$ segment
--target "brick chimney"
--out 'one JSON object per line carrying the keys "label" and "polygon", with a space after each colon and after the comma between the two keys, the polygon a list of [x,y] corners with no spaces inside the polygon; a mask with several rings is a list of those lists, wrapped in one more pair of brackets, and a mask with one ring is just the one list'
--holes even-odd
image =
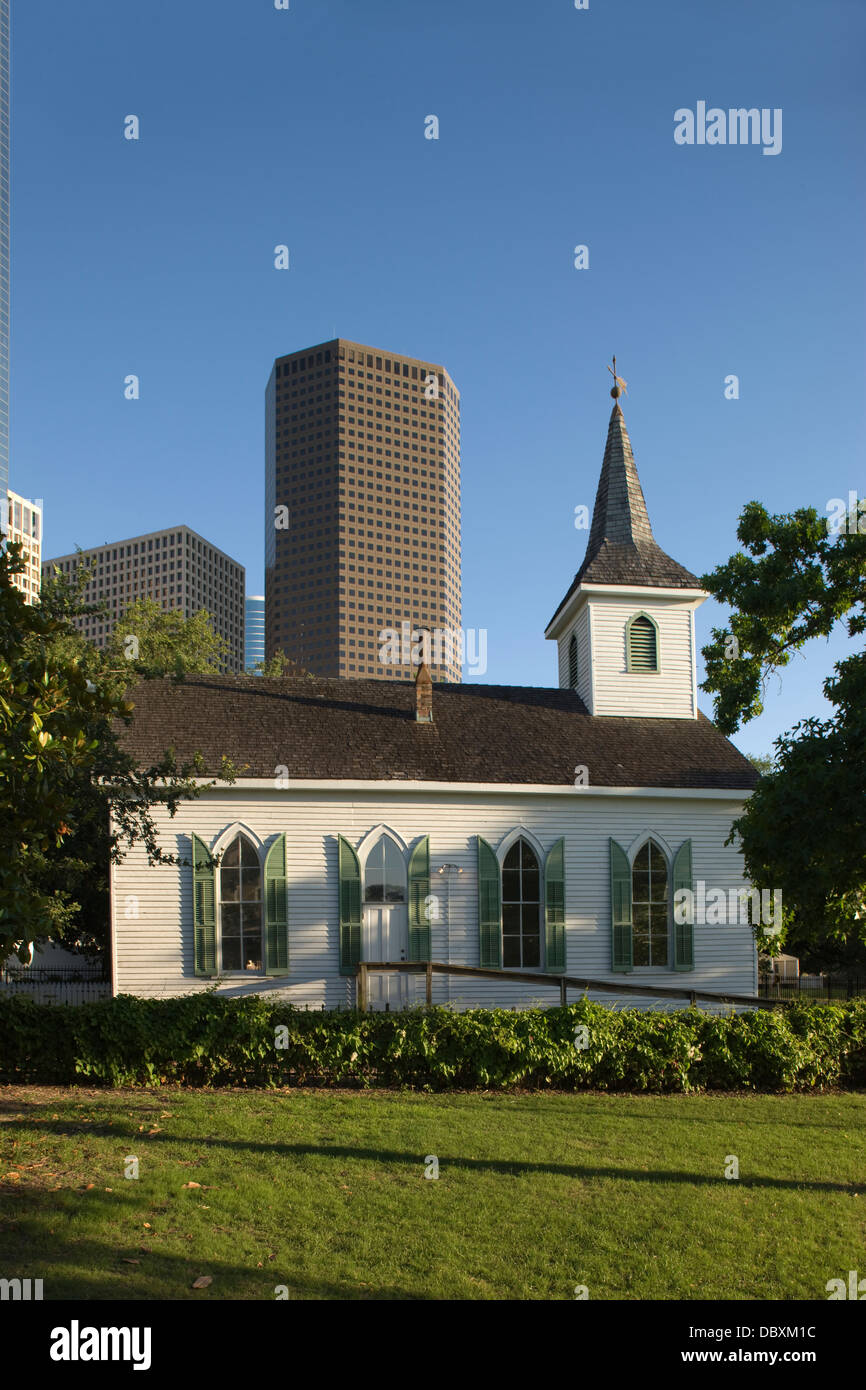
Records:
{"label": "brick chimney", "polygon": [[433,723],[432,700],[432,678],[427,663],[422,663],[419,667],[415,683],[416,707],[416,721],[422,723]]}

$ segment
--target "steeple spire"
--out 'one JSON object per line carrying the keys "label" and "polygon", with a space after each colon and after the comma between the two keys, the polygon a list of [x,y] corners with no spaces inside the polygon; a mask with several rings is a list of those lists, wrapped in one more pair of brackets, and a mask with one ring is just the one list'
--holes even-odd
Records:
{"label": "steeple spire", "polygon": [[581,583],[680,589],[700,589],[699,579],[663,552],[654,538],[619,398],[625,386],[623,379],[617,376],[614,358],[612,395],[614,399],[585,558],[568,592],[556,612],[555,618]]}

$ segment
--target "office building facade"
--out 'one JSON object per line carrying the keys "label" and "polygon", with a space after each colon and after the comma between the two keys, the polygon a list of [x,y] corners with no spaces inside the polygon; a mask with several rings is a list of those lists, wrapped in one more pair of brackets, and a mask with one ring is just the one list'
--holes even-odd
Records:
{"label": "office building facade", "polygon": [[215,631],[228,642],[227,670],[239,674],[244,668],[244,616],[245,568],[188,527],[181,526],[46,560],[43,564],[43,575],[52,573],[54,567],[71,579],[81,565],[95,569],[83,595],[87,604],[104,603],[108,608],[108,617],[87,616],[76,620],[76,626],[99,647],[104,647],[114,627],[130,605],[143,598],[152,598],[166,610],[177,610],[186,618],[205,608],[211,616]]}
{"label": "office building facade", "polygon": [[[412,635],[425,629],[432,637],[431,671],[435,680],[460,681],[461,583],[460,556],[460,395],[443,366],[339,338],[276,359],[266,391],[266,652],[269,657],[279,650],[313,673],[334,677],[395,679],[415,676]],[[405,635],[395,659],[393,641],[384,660],[384,633]]]}
{"label": "office building facade", "polygon": [[21,497],[9,490],[6,495],[7,501],[7,542],[21,544],[21,556],[27,566],[25,570],[13,576],[12,582],[23,593],[28,604],[38,603],[41,585],[42,509],[41,500],[35,501]]}
{"label": "office building facade", "polygon": [[252,595],[245,598],[245,659],[244,664],[246,672],[253,672],[256,664],[265,660],[265,595]]}

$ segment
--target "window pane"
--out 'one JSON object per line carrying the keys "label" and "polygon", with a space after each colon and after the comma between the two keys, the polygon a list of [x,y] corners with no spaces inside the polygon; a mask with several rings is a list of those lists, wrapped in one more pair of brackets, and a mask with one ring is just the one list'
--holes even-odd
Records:
{"label": "window pane", "polygon": [[225,852],[222,858],[222,865],[235,866],[239,864],[239,841],[240,837],[236,837],[228,847]]}
{"label": "window pane", "polygon": [[520,909],[519,905],[513,904],[503,904],[503,929],[506,934],[514,935],[518,935],[520,930]]}
{"label": "window pane", "polygon": [[636,933],[640,931],[644,933],[648,930],[649,922],[649,906],[633,903],[633,926]]}
{"label": "window pane", "polygon": [[260,873],[257,866],[256,869],[246,868],[242,871],[242,900],[259,900],[261,895],[260,884]]}
{"label": "window pane", "polygon": [[503,862],[503,868],[507,870],[518,869],[520,864],[520,843],[518,840],[508,851]]}
{"label": "window pane", "polygon": [[223,938],[230,936],[236,937],[240,935],[240,906],[223,905],[221,909],[221,925]]}
{"label": "window pane", "polygon": [[540,884],[540,878],[537,863],[534,867],[528,868],[524,868],[523,877],[523,898],[525,902],[531,902],[535,903],[539,902]]}
{"label": "window pane", "polygon": [[222,867],[220,873],[221,898],[225,902],[234,902],[239,900],[240,894],[240,870]]}
{"label": "window pane", "polygon": [[519,902],[520,896],[520,877],[519,870],[515,869],[504,869],[502,875],[502,883],[503,901],[512,902]]}
{"label": "window pane", "polygon": [[668,940],[666,931],[659,932],[653,931],[651,940],[652,956],[652,964],[656,966],[666,966],[668,962]]}
{"label": "window pane", "polygon": [[647,936],[634,933],[633,940],[633,962],[635,966],[649,965],[649,948]]}
{"label": "window pane", "polygon": [[241,958],[241,942],[239,936],[226,938],[224,934],[222,945],[222,969],[226,971],[239,970]]}
{"label": "window pane", "polygon": [[257,903],[245,903],[242,912],[242,919],[243,931],[245,938],[249,931],[261,931],[261,904]]}
{"label": "window pane", "polygon": [[520,938],[516,936],[505,936],[503,939],[503,965],[506,967],[519,967],[521,963],[520,954]]}
{"label": "window pane", "polygon": [[522,927],[524,935],[529,934],[536,934],[540,931],[539,922],[539,909],[537,904],[531,904],[524,903],[521,910],[522,916]]}
{"label": "window pane", "polygon": [[534,852],[529,844],[525,841],[521,840],[521,860],[524,871],[538,871],[538,863]]}
{"label": "window pane", "polygon": [[384,869],[385,897],[387,901],[403,901],[405,896],[405,885],[406,871],[402,854],[397,846],[392,840],[385,838],[384,843]]}
{"label": "window pane", "polygon": [[540,936],[525,936],[523,946],[523,964],[527,967],[537,967],[540,963]]}
{"label": "window pane", "polygon": [[255,934],[248,936],[244,934],[244,969],[260,971],[262,967],[261,934]]}
{"label": "window pane", "polygon": [[241,854],[242,864],[246,866],[258,867],[258,856],[253,846],[246,837],[239,837],[241,842]]}

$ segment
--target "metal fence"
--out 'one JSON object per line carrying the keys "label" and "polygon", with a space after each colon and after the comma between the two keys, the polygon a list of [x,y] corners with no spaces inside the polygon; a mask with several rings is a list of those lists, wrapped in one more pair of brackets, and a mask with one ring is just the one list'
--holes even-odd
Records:
{"label": "metal fence", "polygon": [[866,995],[866,977],[854,975],[802,975],[793,979],[775,979],[771,976],[762,974],[759,978],[759,997],[780,1000],[801,998],[815,1000],[835,1001],[850,999]]}
{"label": "metal fence", "polygon": [[111,987],[102,965],[82,962],[82,969],[78,970],[44,967],[4,967],[0,972],[0,996],[21,995],[39,1003],[54,1003],[74,1005],[92,1002],[110,997]]}

